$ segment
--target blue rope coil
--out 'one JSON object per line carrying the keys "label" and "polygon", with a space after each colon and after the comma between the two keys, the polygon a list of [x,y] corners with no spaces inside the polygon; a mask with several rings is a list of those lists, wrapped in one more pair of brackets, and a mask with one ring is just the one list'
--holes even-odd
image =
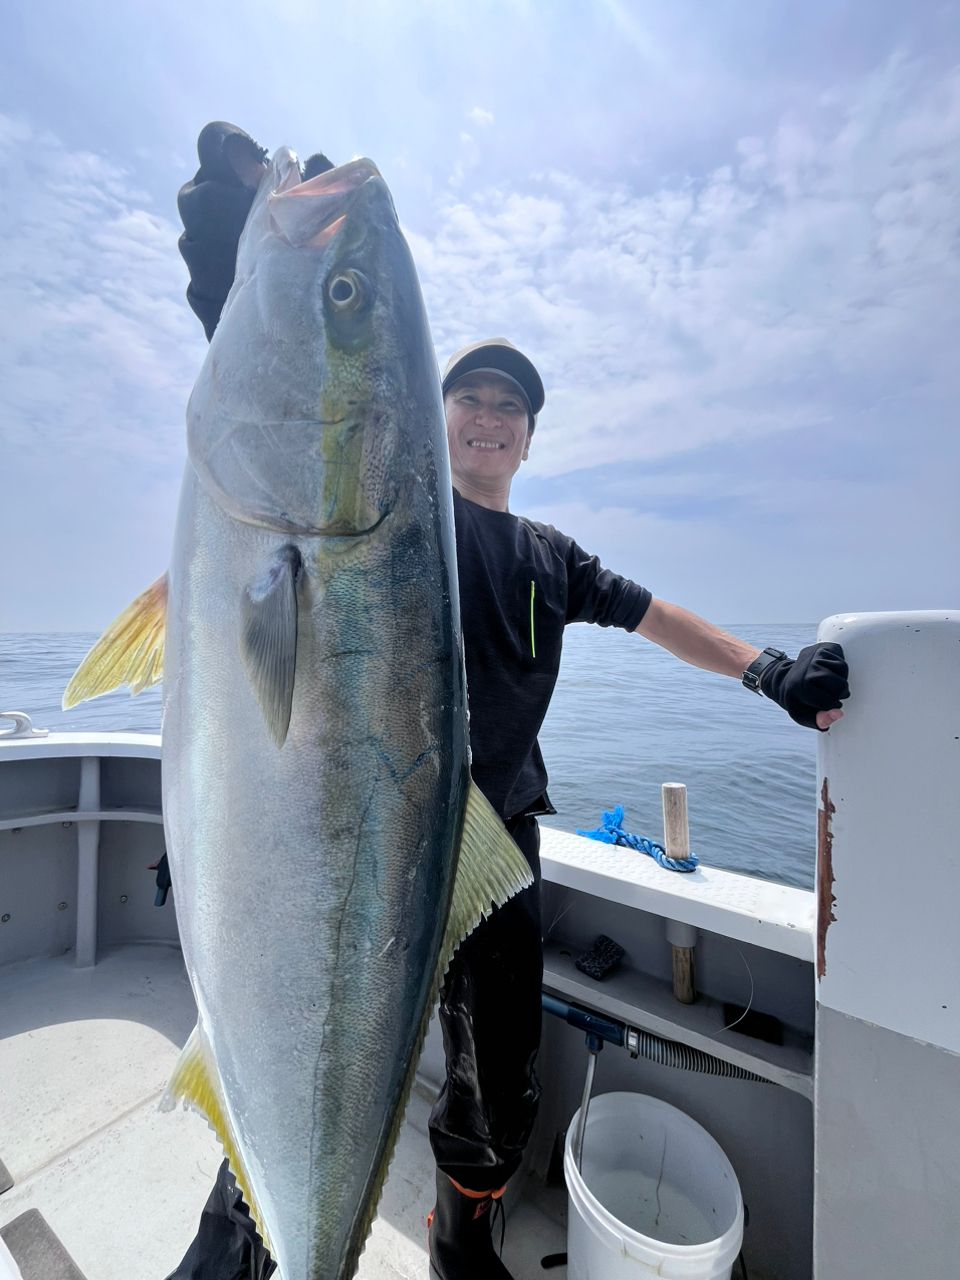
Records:
{"label": "blue rope coil", "polygon": [[605,843],[628,847],[651,856],[661,866],[668,870],[680,872],[692,872],[699,866],[699,860],[693,852],[687,859],[675,859],[667,856],[665,849],[662,845],[645,837],[632,834],[623,830],[624,808],[620,804],[612,811],[607,811],[602,814],[602,825],[595,831],[578,830],[576,834]]}

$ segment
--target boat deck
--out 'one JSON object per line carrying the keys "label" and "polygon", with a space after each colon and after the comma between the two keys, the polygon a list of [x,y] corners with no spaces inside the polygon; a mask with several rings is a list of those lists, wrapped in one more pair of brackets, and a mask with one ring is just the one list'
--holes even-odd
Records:
{"label": "boat deck", "polygon": [[[87,1280],[162,1280],[176,1266],[193,1236],[221,1158],[217,1141],[200,1116],[184,1111],[161,1115],[157,1106],[176,1058],[195,1021],[195,1007],[178,948],[157,944],[128,946],[103,953],[96,967],[77,969],[72,953],[0,968],[0,1156],[15,1184],[0,1197],[0,1231],[30,1209],[39,1210]],[[427,1137],[430,1096],[424,1088],[412,1097],[377,1219],[359,1268],[363,1280],[422,1280],[427,1274],[425,1217],[432,1204],[434,1169]],[[509,1218],[503,1258],[518,1280],[541,1275],[540,1258],[565,1249],[564,1196],[530,1183]],[[564,1268],[548,1273],[563,1280]]]}

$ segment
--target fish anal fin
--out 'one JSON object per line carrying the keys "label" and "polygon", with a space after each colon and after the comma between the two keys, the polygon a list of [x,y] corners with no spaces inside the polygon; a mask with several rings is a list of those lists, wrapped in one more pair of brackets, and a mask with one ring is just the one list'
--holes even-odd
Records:
{"label": "fish anal fin", "polygon": [[297,547],[290,545],[281,548],[258,579],[247,588],[243,602],[243,627],[241,649],[246,669],[263,714],[269,732],[277,746],[282,746],[288,731],[291,714],[296,663],[298,618],[297,581],[302,561]]}
{"label": "fish anal fin", "polygon": [[133,696],[161,680],[163,675],[164,650],[168,591],[168,579],[165,573],[125,609],[102,635],[86,656],[69,682],[63,696],[62,707],[67,710],[86,700],[104,695],[123,685],[129,685]]}
{"label": "fish anal fin", "polygon": [[533,874],[524,856],[492,806],[473,781],[469,785],[461,836],[457,871],[446,933],[441,949],[437,980],[438,988],[457,948],[480,922],[517,893],[533,884]]}
{"label": "fish anal fin", "polygon": [[217,1137],[252,1219],[268,1250],[272,1251],[261,1213],[252,1191],[250,1178],[242,1158],[237,1140],[230,1121],[214,1057],[199,1022],[183,1049],[160,1104],[161,1111],[171,1111],[180,1103],[201,1115]]}

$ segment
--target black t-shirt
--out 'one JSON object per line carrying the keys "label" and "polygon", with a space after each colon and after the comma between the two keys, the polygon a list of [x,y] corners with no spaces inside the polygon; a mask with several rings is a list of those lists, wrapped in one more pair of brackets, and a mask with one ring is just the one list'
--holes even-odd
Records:
{"label": "black t-shirt", "polygon": [[454,509],[474,780],[504,819],[526,812],[554,812],[546,794],[547,776],[537,739],[558,675],[564,625],[580,621],[635,630],[653,597],[647,589],[609,571],[568,537],[552,527],[508,513],[490,510],[465,499],[454,489]]}

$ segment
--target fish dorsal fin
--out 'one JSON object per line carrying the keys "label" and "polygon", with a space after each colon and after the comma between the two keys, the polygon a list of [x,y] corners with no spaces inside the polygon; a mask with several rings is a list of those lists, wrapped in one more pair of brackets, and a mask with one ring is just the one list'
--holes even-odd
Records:
{"label": "fish dorsal fin", "polygon": [[68,684],[62,699],[63,710],[67,710],[86,700],[95,698],[110,692],[123,685],[129,685],[133,695],[160,681],[163,675],[164,650],[168,591],[168,579],[165,573],[125,609],[115,620],[90,650]]}
{"label": "fish dorsal fin", "polygon": [[272,738],[278,747],[284,744],[290,722],[296,662],[298,622],[297,581],[302,561],[296,546],[288,545],[280,548],[260,577],[246,589],[243,602],[243,628],[241,647],[246,669]]}
{"label": "fish dorsal fin", "polygon": [[180,1102],[201,1115],[218,1138],[232,1174],[247,1206],[251,1217],[268,1250],[272,1251],[261,1213],[252,1189],[249,1174],[244,1164],[237,1139],[229,1120],[221,1083],[212,1051],[199,1021],[183,1049],[160,1104],[161,1111],[172,1111]]}
{"label": "fish dorsal fin", "polygon": [[392,1127],[386,1141],[383,1159],[374,1176],[372,1189],[355,1240],[354,1250],[346,1259],[341,1274],[350,1276],[354,1273],[374,1218],[398,1138],[432,1013],[452,957],[461,943],[480,922],[517,893],[533,884],[533,875],[526,860],[494,809],[476,785],[470,781],[461,837],[457,872],[448,923],[432,988]]}

